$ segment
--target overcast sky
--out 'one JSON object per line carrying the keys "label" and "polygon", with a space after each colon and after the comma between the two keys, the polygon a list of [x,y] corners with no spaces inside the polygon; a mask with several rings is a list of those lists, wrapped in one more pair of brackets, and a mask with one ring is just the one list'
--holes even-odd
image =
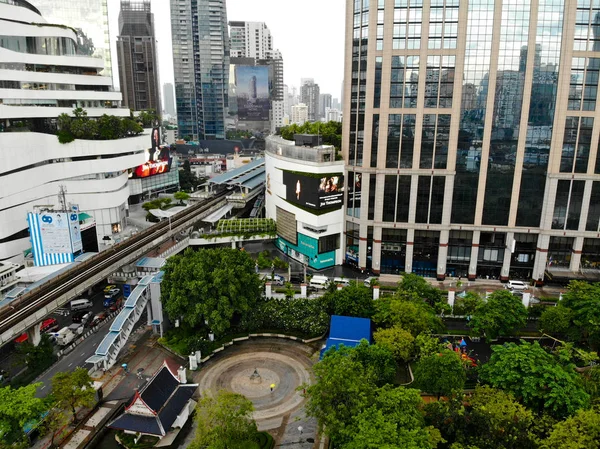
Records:
{"label": "overcast sky", "polygon": [[[320,86],[321,93],[330,93],[335,98],[340,98],[343,78],[344,30],[345,0],[300,0],[293,2],[289,0],[227,0],[227,9],[228,21],[256,21],[265,22],[271,31],[275,48],[281,50],[284,60],[284,75],[286,85],[299,87],[301,78],[313,78]],[[160,74],[160,84],[174,81],[171,42],[169,0],[152,0],[152,10],[154,14],[156,34],[158,42]],[[120,0],[108,0],[111,41],[115,84],[118,85],[118,78],[115,42],[118,31],[118,17]]]}

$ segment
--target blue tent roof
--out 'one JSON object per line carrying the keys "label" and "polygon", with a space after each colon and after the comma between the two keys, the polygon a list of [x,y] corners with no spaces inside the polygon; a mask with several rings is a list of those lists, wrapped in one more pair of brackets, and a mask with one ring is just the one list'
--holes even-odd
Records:
{"label": "blue tent roof", "polygon": [[362,339],[371,341],[371,319],[341,316],[335,315],[331,317],[329,338],[327,340],[325,348],[321,352],[321,358],[329,348],[342,344],[351,347],[357,346]]}

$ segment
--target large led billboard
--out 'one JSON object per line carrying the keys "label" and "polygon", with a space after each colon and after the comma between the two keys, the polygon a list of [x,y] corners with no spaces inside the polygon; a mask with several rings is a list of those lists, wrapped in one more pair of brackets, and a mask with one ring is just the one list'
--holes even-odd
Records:
{"label": "large led billboard", "polygon": [[134,168],[130,174],[130,178],[144,178],[155,175],[169,172],[171,167],[172,159],[170,153],[170,149],[167,145],[162,147],[151,147],[146,152],[146,161],[144,164]]}
{"label": "large led billboard", "polygon": [[338,173],[328,174],[312,174],[299,172],[283,171],[283,181],[286,187],[286,200],[299,206],[314,209],[335,209],[342,207],[343,203],[343,198],[344,182],[343,175]]}
{"label": "large led billboard", "polygon": [[28,213],[29,227],[35,266],[42,266],[72,262],[74,259],[74,255],[82,250],[82,240],[77,211],[72,212],[56,212]]}
{"label": "large led billboard", "polygon": [[270,108],[269,87],[269,66],[259,66],[237,65],[235,68],[236,89],[238,112],[238,119],[246,121],[268,121]]}

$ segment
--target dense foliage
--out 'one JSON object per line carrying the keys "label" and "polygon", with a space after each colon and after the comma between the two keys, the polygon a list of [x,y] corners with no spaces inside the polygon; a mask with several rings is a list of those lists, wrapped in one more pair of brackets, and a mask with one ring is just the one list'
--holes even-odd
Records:
{"label": "dense foliage", "polygon": [[295,134],[309,134],[320,135],[324,144],[333,145],[336,149],[340,149],[341,145],[342,126],[341,122],[330,121],[325,123],[319,122],[307,122],[301,125],[293,124],[281,128],[279,133],[285,140],[293,140]]}
{"label": "dense foliage", "polygon": [[526,307],[522,304],[521,299],[506,290],[499,290],[492,293],[485,302],[482,302],[476,307],[469,325],[475,333],[484,336],[489,341],[500,336],[510,335],[515,331],[525,325],[528,316]]}
{"label": "dense foliage", "polygon": [[58,118],[58,138],[60,143],[69,143],[76,139],[95,140],[113,140],[140,134],[143,130],[143,127],[129,117],[123,117],[110,116],[105,114],[97,119],[88,118],[87,112],[81,108],[77,108],[73,110],[73,117],[63,113]]}
{"label": "dense foliage", "polygon": [[329,315],[337,315],[370,318],[374,312],[374,303],[371,289],[355,281],[351,281],[348,286],[338,291],[336,284],[332,284],[335,290],[325,293],[319,300],[323,302],[325,309]]}
{"label": "dense foliage", "polygon": [[62,410],[69,410],[72,414],[73,421],[77,421],[77,415],[76,410],[80,407],[91,407],[95,402],[95,397],[96,393],[93,387],[93,382],[86,369],[79,367],[70,372],[60,372],[54,375],[51,381],[52,385],[50,394],[53,400],[56,401],[56,405]]}
{"label": "dense foliage", "polygon": [[9,387],[0,388],[0,447],[23,447],[26,437],[23,430],[25,424],[33,420],[39,419],[45,408],[42,400],[35,397],[36,389],[42,384],[32,384],[16,389]]}
{"label": "dense foliage", "polygon": [[425,392],[439,396],[450,396],[463,390],[466,380],[466,371],[460,356],[455,352],[447,349],[438,353],[421,358],[417,363],[414,373],[415,379],[415,386]]}

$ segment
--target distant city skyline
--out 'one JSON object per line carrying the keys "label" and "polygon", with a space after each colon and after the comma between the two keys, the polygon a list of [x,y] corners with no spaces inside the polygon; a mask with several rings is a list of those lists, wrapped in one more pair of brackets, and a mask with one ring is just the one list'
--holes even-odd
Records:
{"label": "distant city skyline", "polygon": [[[343,76],[345,4],[343,0],[329,0],[325,2],[310,0],[303,1],[302,8],[294,9],[292,21],[289,5],[279,0],[227,0],[227,17],[229,21],[260,21],[266,23],[273,35],[274,47],[281,50],[285,63],[285,83],[290,86],[300,87],[300,78],[312,77],[321,87],[322,91],[337,96],[341,90]],[[170,11],[169,2],[164,0],[151,0],[152,10],[155,16],[155,30],[158,47],[160,78],[161,84],[174,82],[170,22]],[[118,33],[118,19],[120,0],[108,0],[111,53],[113,57],[113,65],[116,65],[116,37]],[[115,87],[119,87],[118,72],[114,70],[113,77]],[[307,32],[309,23],[311,30],[322,30],[319,32]],[[327,40],[322,39],[326,32]]]}

